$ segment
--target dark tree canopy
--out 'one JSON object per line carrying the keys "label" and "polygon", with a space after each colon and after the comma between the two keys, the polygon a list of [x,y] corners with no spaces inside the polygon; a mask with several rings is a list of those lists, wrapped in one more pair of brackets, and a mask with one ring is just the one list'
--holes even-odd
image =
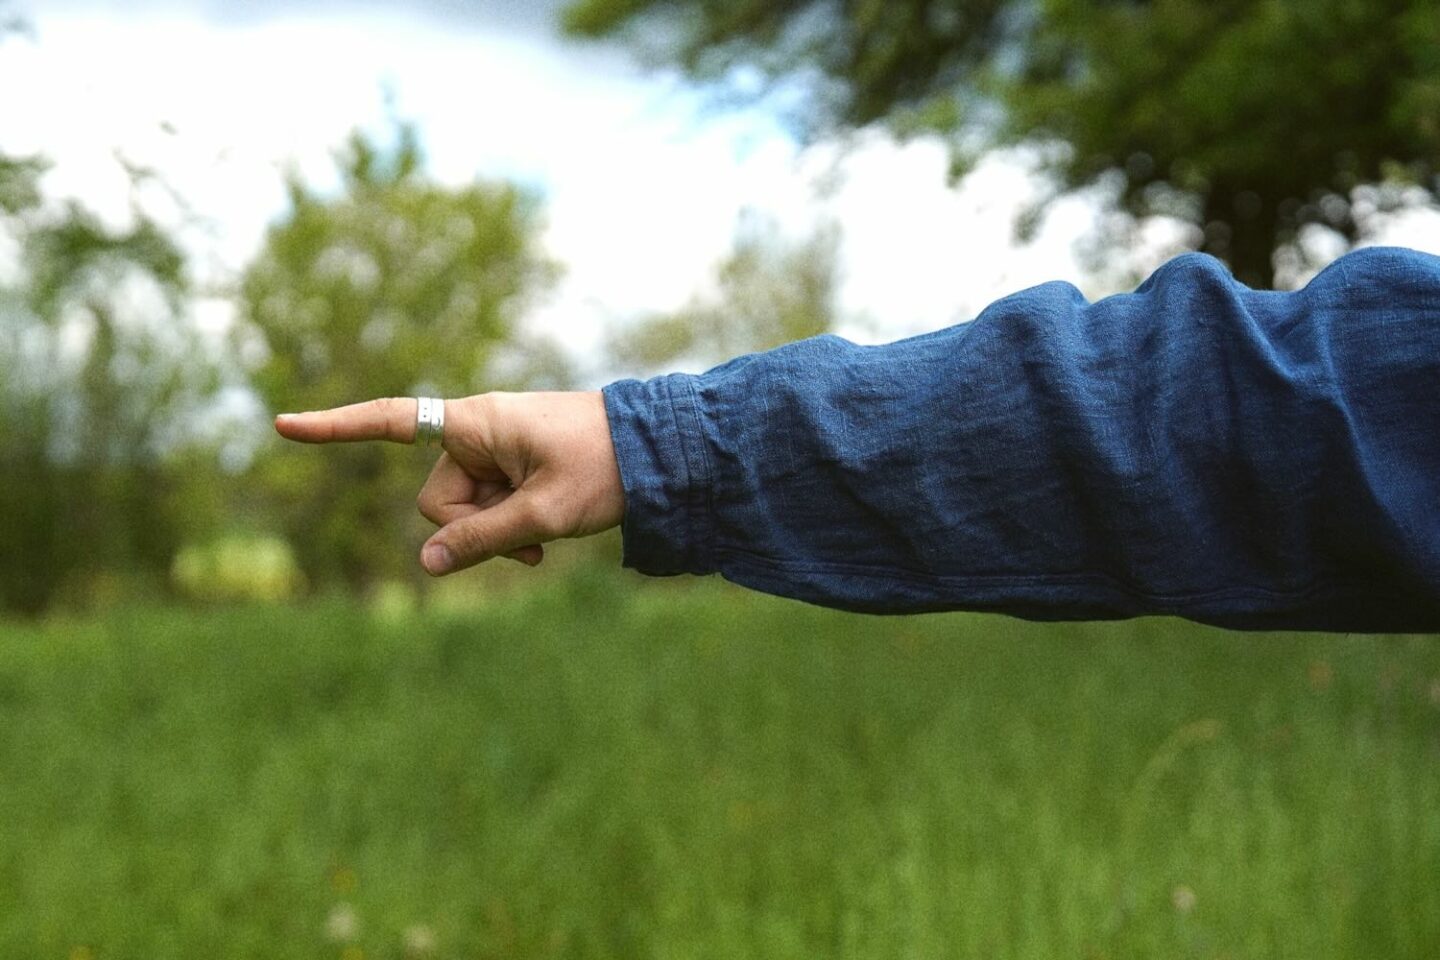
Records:
{"label": "dark tree canopy", "polygon": [[[732,89],[742,85],[805,90],[799,117],[810,134],[882,123],[901,135],[934,130],[953,138],[959,171],[982,149],[1028,142],[1063,144],[1049,163],[1063,189],[1114,178],[1122,207],[1134,215],[1176,214],[1203,228],[1202,248],[1228,260],[1241,279],[1262,286],[1273,281],[1272,253],[1307,223],[1325,223],[1353,240],[1362,228],[1351,201],[1353,188],[1363,184],[1419,184],[1432,190],[1440,159],[1440,0],[740,0],[572,0],[564,24],[575,36],[623,37],[656,62],[679,66],[694,78]],[[1395,203],[1402,192],[1391,188],[1375,195]]]}

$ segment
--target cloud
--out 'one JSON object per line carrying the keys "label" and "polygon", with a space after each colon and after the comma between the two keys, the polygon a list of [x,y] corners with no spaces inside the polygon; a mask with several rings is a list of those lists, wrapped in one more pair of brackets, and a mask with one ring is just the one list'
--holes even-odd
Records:
{"label": "cloud", "polygon": [[[831,217],[843,228],[841,308],[874,321],[841,331],[872,343],[968,319],[997,297],[1049,279],[1087,283],[1071,248],[1093,219],[1094,205],[1083,196],[1058,203],[1034,246],[1011,245],[1011,216],[1037,187],[1016,155],[991,156],[961,190],[946,188],[944,145],[923,139],[901,147],[880,135],[864,136],[849,154],[824,144],[803,151],[773,119],[757,111],[704,113],[701,96],[670,76],[642,73],[618,51],[560,43],[540,31],[447,28],[437,18],[413,16],[409,3],[336,4],[291,1],[272,16],[218,20],[202,0],[128,0],[123,7],[76,0],[44,0],[44,12],[33,17],[39,41],[9,41],[0,51],[0,153],[46,153],[56,164],[44,182],[51,196],[75,196],[115,223],[129,217],[130,187],[112,151],[157,170],[205,221],[182,234],[204,280],[241,270],[259,249],[267,224],[286,211],[281,169],[292,162],[306,181],[323,190],[336,183],[332,154],[356,126],[380,136],[391,131],[383,91],[392,90],[394,114],[417,123],[431,176],[450,184],[500,176],[533,185],[546,197],[546,245],[568,267],[563,285],[528,321],[559,338],[583,360],[592,354],[605,324],[678,306],[712,279],[714,265],[728,252],[738,217],[748,208],[768,214],[799,235],[819,217]],[[1405,221],[1402,243],[1440,245],[1434,214]],[[203,316],[208,328],[224,327],[223,303],[209,302]],[[526,3],[466,5],[466,10],[516,8],[513,23],[524,22]],[[816,188],[837,169],[839,188],[817,199]],[[151,190],[142,200],[161,211],[166,198]]]}
{"label": "cloud", "polygon": [[[606,324],[678,306],[710,282],[743,210],[759,210],[800,235],[820,216],[833,217],[843,227],[841,308],[876,321],[844,331],[858,339],[885,339],[962,320],[989,300],[1031,280],[1079,277],[1065,238],[1081,229],[1073,216],[1024,259],[1008,249],[1009,214],[1031,188],[1021,169],[997,159],[962,192],[945,188],[943,146],[921,141],[902,148],[877,135],[841,158],[830,145],[803,150],[770,118],[755,111],[704,114],[701,95],[678,83],[643,73],[613,52],[563,45],[539,35],[454,31],[394,11],[336,18],[312,12],[243,25],[158,10],[152,13],[52,12],[36,22],[40,42],[7,47],[0,59],[0,87],[29,93],[0,103],[0,150],[45,152],[57,163],[45,185],[53,195],[75,195],[114,221],[127,217],[131,193],[111,150],[155,168],[211,225],[185,234],[204,275],[219,279],[242,268],[260,247],[266,225],[285,210],[280,169],[291,162],[320,190],[336,185],[332,153],[356,125],[376,133],[388,132],[383,88],[393,91],[393,112],[417,123],[430,174],[447,184],[500,176],[535,185],[546,197],[546,246],[567,268],[563,285],[529,320],[534,327],[559,337],[582,358],[593,354]],[[842,187],[817,205],[816,188],[838,162]],[[212,304],[207,323],[220,324]]]}
{"label": "cloud", "polygon": [[194,15],[222,24],[254,25],[295,16],[317,15],[332,19],[363,18],[397,13],[450,26],[462,25],[486,31],[538,35],[553,35],[564,0],[247,0],[238,3],[233,0],[12,0],[19,14],[33,20],[49,14],[94,13],[115,19],[145,19],[153,16]]}
{"label": "cloud", "polygon": [[305,180],[323,190],[336,184],[332,154],[355,126],[381,135],[389,130],[382,88],[392,89],[396,115],[417,122],[431,175],[455,185],[481,177],[506,177],[535,185],[547,196],[547,246],[571,268],[559,295],[533,319],[581,350],[595,342],[603,320],[676,305],[696,287],[728,248],[736,212],[773,183],[788,179],[795,147],[763,116],[736,114],[706,123],[697,122],[696,97],[680,87],[660,85],[614,54],[564,47],[540,37],[450,31],[400,14],[346,18],[298,15],[250,25],[223,24],[192,13],[113,16],[90,9],[36,19],[38,41],[8,44],[0,54],[0,89],[23,91],[0,102],[0,151],[47,154],[55,163],[44,184],[51,196],[77,196],[113,223],[126,222],[132,193],[113,152],[156,169],[210,224],[184,236],[204,272],[215,278],[242,268],[260,246],[266,225],[285,210],[281,168],[293,162]]}

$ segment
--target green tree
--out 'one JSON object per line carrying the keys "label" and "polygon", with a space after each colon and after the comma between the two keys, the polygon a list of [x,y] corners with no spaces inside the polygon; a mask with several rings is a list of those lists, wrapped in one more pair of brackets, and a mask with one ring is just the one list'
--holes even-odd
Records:
{"label": "green tree", "polygon": [[[387,151],[357,131],[336,156],[342,183],[338,195],[324,196],[287,175],[290,211],[269,230],[262,252],[240,280],[238,336],[258,346],[265,359],[253,369],[253,383],[267,407],[277,412],[324,408],[379,396],[463,395],[542,375],[554,385],[566,378],[559,355],[537,347],[541,373],[515,362],[516,329],[522,310],[557,277],[557,268],[539,249],[540,204],[536,198],[510,184],[478,182],[452,189],[424,177],[423,157],[412,125],[400,125],[394,148]],[[414,576],[419,566],[398,545],[420,530],[412,503],[432,459],[406,449],[368,443],[329,450],[322,456],[296,449],[273,450],[258,466],[256,480],[278,496],[283,526],[311,581],[367,588],[384,576]]]}
{"label": "green tree", "polygon": [[681,309],[648,317],[611,333],[607,351],[619,368],[653,370],[680,361],[706,366],[744,353],[760,351],[830,331],[835,324],[838,232],[829,224],[799,241],[787,240],[769,221],[751,221],[738,232],[733,250],[716,268],[715,292],[695,296]]}
{"label": "green tree", "polygon": [[170,236],[140,209],[132,206],[131,226],[110,227],[78,203],[44,204],[37,181],[47,166],[41,158],[0,158],[0,219],[19,252],[15,279],[0,294],[0,469],[7,480],[0,488],[0,524],[7,549],[0,552],[0,606],[34,612],[62,596],[84,601],[118,580],[161,579],[189,519],[172,496],[179,477],[167,467],[169,458],[186,444],[188,419],[207,403],[215,386],[214,369],[200,348],[188,312],[189,279],[185,258]]}
{"label": "green tree", "polygon": [[954,143],[957,176],[985,149],[1023,143],[1059,146],[1043,155],[1060,191],[1110,183],[1122,209],[1134,216],[1177,215],[1200,228],[1201,248],[1227,259],[1240,278],[1258,286],[1273,282],[1273,254],[1309,223],[1325,224],[1354,241],[1376,207],[1399,204],[1407,192],[1393,187],[1354,194],[1363,184],[1420,184],[1433,192],[1440,161],[1440,4],[1432,0],[729,0],[570,0],[563,23],[576,36],[626,38],[648,58],[730,91],[783,92],[809,135],[881,123],[902,136],[939,131]]}

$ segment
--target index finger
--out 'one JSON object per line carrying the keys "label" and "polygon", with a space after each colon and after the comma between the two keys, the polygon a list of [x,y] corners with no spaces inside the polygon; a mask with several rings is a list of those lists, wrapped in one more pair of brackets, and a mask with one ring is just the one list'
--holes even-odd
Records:
{"label": "index finger", "polygon": [[414,398],[381,398],[321,411],[277,415],[274,428],[285,438],[299,442],[318,443],[381,440],[410,444],[415,438],[418,401]]}

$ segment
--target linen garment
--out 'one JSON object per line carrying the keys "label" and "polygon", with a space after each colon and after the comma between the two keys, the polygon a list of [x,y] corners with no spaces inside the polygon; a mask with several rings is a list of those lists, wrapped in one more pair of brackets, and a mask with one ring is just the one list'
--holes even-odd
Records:
{"label": "linen garment", "polygon": [[1235,629],[1440,631],[1440,258],[1399,248],[1368,248],[1341,257],[1298,292],[1254,291],[1242,285],[1212,256],[1188,253],[1165,264],[1134,292],[1089,303],[1073,285],[1051,282],[999,300],[970,322],[884,345],[863,346],[829,334],[731,360],[706,372],[614,381],[602,389],[624,489],[623,565],[651,575],[715,574],[759,591],[871,614],[983,609],[1034,620],[1104,619],[1166,613]]}

